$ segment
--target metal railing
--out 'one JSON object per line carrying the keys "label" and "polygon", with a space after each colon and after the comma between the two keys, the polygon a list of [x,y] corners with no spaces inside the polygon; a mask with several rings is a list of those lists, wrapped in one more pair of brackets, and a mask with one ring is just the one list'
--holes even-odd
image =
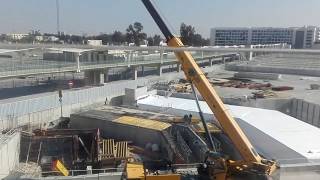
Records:
{"label": "metal railing", "polygon": [[[69,172],[69,177],[72,177],[82,175],[92,175],[97,174],[95,175],[104,174],[108,173],[109,175],[122,173],[126,170],[123,168],[106,168],[104,169],[99,169],[81,170],[68,170]],[[45,172],[41,172],[41,177],[56,176],[62,176],[60,171],[46,171]]]}

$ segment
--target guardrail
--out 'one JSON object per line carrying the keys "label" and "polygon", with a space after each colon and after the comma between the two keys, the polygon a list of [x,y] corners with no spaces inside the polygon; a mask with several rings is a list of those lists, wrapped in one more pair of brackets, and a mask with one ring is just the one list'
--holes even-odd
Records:
{"label": "guardrail", "polygon": [[[44,60],[40,60],[30,61],[22,65],[20,61],[18,62],[14,62],[15,64],[6,63],[4,68],[0,69],[0,78],[9,78],[23,76],[27,76],[41,74],[61,73],[68,72],[74,72],[86,70],[90,70],[107,68],[124,67],[137,66],[141,65],[154,64],[159,64],[176,62],[176,58],[172,57],[164,58],[157,57],[140,56],[129,59],[118,60],[108,59],[101,61],[92,61],[94,62],[86,61],[80,61],[79,65],[75,62],[63,62]],[[194,55],[197,62],[206,59],[210,59],[223,56],[234,55],[234,53],[224,54],[197,53]]]}
{"label": "guardrail", "polygon": [[[103,169],[99,169],[81,170],[68,170],[69,172],[69,177],[72,177],[80,175],[85,175],[100,174],[104,174],[108,173],[108,174],[112,175],[112,173],[122,173],[126,170],[123,168],[107,168]],[[54,176],[59,176],[61,173],[58,171],[44,171],[46,172],[41,172],[42,177]]]}

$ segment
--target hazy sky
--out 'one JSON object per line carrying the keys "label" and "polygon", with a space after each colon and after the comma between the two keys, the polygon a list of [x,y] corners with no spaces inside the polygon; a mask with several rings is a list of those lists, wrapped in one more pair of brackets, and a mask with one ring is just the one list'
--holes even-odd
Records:
{"label": "hazy sky", "polygon": [[[153,0],[162,14],[175,32],[178,32],[180,24],[183,22],[194,25],[197,31],[205,36],[209,37],[210,28],[215,27],[264,26],[276,26],[285,27],[289,26],[320,25],[320,0],[217,0]],[[61,31],[76,34],[98,34],[101,32],[112,32],[117,29],[124,31],[128,25],[136,21],[140,22],[144,25],[146,33],[159,33],[158,29],[148,13],[139,0],[60,0],[60,21]],[[0,33],[19,32],[28,32],[32,29],[40,29],[41,32],[56,32],[56,15],[55,0],[0,0]]]}

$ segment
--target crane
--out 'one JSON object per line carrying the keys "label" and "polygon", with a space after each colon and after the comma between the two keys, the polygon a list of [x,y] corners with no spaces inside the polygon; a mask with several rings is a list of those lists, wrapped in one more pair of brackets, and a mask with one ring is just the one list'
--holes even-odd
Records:
{"label": "crane", "polygon": [[[212,111],[219,122],[224,132],[230,139],[235,147],[239,152],[242,158],[242,161],[235,161],[224,159],[223,157],[216,154],[210,157],[211,163],[206,164],[210,178],[220,180],[227,179],[229,175],[236,174],[249,173],[269,176],[276,170],[276,162],[262,158],[257,152],[247,137],[237,123],[233,117],[229,114],[228,110],[214,89],[211,85],[203,72],[197,64],[191,54],[186,51],[176,51],[175,54],[188,81],[190,81],[197,89]],[[153,4],[150,0],[142,0],[142,2],[163,34],[167,41],[168,46],[173,47],[183,47],[184,45],[181,40],[173,35],[161,17]]]}

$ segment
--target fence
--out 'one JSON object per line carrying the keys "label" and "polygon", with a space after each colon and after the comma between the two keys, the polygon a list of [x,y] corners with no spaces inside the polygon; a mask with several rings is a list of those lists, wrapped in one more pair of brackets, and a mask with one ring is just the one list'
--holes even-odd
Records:
{"label": "fence", "polygon": [[[57,92],[42,94],[40,98],[39,95],[32,95],[23,99],[20,98],[11,100],[13,101],[0,104],[0,131],[6,129],[10,129],[23,126],[34,127],[40,127],[48,125],[48,123],[56,120],[61,117],[61,107],[61,106]],[[165,76],[152,76],[143,78],[136,80],[131,80],[119,81],[108,83],[103,86],[96,87],[92,87],[85,89],[68,90],[63,92],[62,105],[62,116],[67,117],[72,113],[73,113],[85,110],[97,104],[103,104],[106,100],[110,101],[112,98],[124,95],[125,93],[125,88],[135,88],[138,86],[146,86],[151,87],[152,84],[161,81],[169,81],[174,79],[183,77],[182,73],[178,74],[173,74]]]}

